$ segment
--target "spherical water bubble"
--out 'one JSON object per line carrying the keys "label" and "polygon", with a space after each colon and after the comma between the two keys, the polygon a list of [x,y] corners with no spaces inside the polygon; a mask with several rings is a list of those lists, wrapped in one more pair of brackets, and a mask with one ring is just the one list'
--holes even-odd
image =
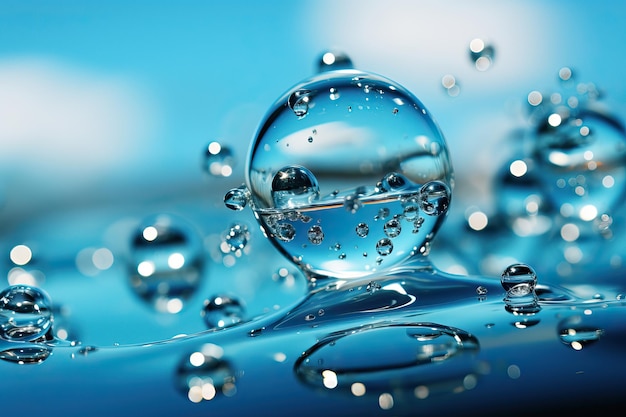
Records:
{"label": "spherical water bubble", "polygon": [[228,147],[223,145],[216,141],[214,141],[209,143],[204,152],[203,165],[204,171],[210,175],[216,177],[230,177],[233,171],[234,159],[232,150]]}
{"label": "spherical water bubble", "polygon": [[346,69],[350,69],[354,67],[351,59],[346,53],[339,51],[326,51],[321,54],[318,61],[317,68],[318,72],[324,72],[334,70]]}
{"label": "spherical water bubble", "polygon": [[449,187],[444,183],[440,181],[433,181],[424,185],[420,190],[420,202],[421,208],[427,215],[434,216],[439,216],[446,213],[450,203],[450,199],[451,195]]}
{"label": "spherical water bubble", "polygon": [[204,301],[204,306],[201,314],[205,322],[209,329],[231,327],[243,321],[245,314],[245,308],[242,302],[236,297],[225,295],[218,295]]}
{"label": "spherical water bubble", "polygon": [[307,168],[300,166],[288,166],[279,170],[274,176],[271,186],[271,191],[274,204],[278,208],[291,208],[309,205],[319,197],[319,186],[315,177]]}
{"label": "spherical water bubble", "polygon": [[131,286],[136,293],[160,312],[177,313],[182,310],[187,299],[194,294],[201,281],[203,264],[203,249],[200,237],[196,230],[182,218],[164,214],[146,218],[139,226],[131,237],[129,272]]}
{"label": "spherical water bubble", "polygon": [[11,341],[31,342],[44,337],[52,327],[53,317],[51,309],[51,302],[49,296],[42,290],[38,288],[26,285],[13,285],[0,292],[0,338]]}
{"label": "spherical water bubble", "polygon": [[250,197],[250,193],[245,185],[240,186],[240,187],[229,190],[226,194],[224,198],[224,202],[227,208],[236,211],[240,211],[244,209],[247,204]]}
{"label": "spherical water bubble", "polygon": [[[430,240],[444,219],[453,185],[452,168],[445,141],[438,127],[419,100],[397,83],[380,76],[356,70],[327,71],[304,81],[285,93],[268,112],[257,133],[249,154],[246,183],[250,192],[250,204],[265,233],[279,250],[303,269],[307,275],[355,278],[375,274],[405,262],[415,254],[414,248],[421,247]],[[429,211],[422,216],[409,208],[409,215],[423,220],[413,233],[397,233],[399,228],[387,228],[393,235],[393,251],[383,250],[385,257],[367,256],[363,253],[376,253],[378,241],[389,239],[384,226],[391,218],[400,221],[410,198],[414,200],[417,211],[421,210],[419,203]],[[314,224],[324,232],[324,242],[342,243],[342,252],[328,251],[328,245],[316,244],[318,232],[309,233]]]}
{"label": "spherical water bubble", "polygon": [[508,295],[519,296],[524,296],[534,292],[537,282],[537,276],[533,268],[525,264],[512,264],[505,269],[501,276],[501,284],[507,293]]}
{"label": "spherical water bubble", "polygon": [[622,202],[626,183],[626,129],[617,119],[595,110],[582,108],[566,111],[561,108],[550,113],[537,128],[533,138],[534,156],[542,173],[541,178],[546,191],[546,195],[550,197],[554,206],[560,209],[565,203],[572,207],[571,215],[585,221],[593,220],[589,206],[598,215],[610,212]]}
{"label": "spherical water bubble", "polygon": [[236,252],[244,249],[248,243],[250,237],[250,233],[246,225],[237,223],[232,225],[226,233],[224,239],[227,245],[231,252]]}

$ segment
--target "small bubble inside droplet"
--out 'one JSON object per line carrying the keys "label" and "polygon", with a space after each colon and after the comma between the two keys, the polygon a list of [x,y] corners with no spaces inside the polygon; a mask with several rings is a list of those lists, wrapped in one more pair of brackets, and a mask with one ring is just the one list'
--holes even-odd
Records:
{"label": "small bubble inside droplet", "polygon": [[356,235],[362,238],[368,237],[367,236],[369,232],[369,228],[367,224],[362,222],[358,224],[356,228]]}
{"label": "small bubble inside droplet", "polygon": [[420,206],[425,213],[432,216],[439,216],[443,214],[447,211],[450,201],[450,191],[446,184],[440,181],[431,181],[420,188]]}
{"label": "small bubble inside droplet", "polygon": [[318,199],[320,194],[318,182],[313,173],[306,168],[301,166],[288,166],[279,170],[273,177],[271,188],[271,192],[274,204],[278,208],[291,208],[301,206],[305,206]]}
{"label": "small bubble inside droplet", "polygon": [[204,306],[201,314],[206,324],[209,329],[230,327],[240,323],[244,320],[245,309],[242,302],[237,297],[221,294],[223,295],[217,295],[204,301]]}
{"label": "small bubble inside droplet", "polygon": [[240,186],[240,187],[229,190],[226,194],[224,198],[224,202],[227,208],[232,209],[230,210],[240,211],[244,209],[248,202],[250,197],[250,193],[245,185]]}
{"label": "small bubble inside droplet", "polygon": [[309,110],[309,104],[311,99],[309,95],[311,91],[305,90],[298,90],[291,94],[288,99],[288,105],[292,110],[296,116],[301,117],[305,117]]}
{"label": "small bubble inside droplet", "polygon": [[317,245],[321,244],[324,238],[324,233],[320,225],[313,225],[308,231],[307,235],[308,239],[312,244]]}

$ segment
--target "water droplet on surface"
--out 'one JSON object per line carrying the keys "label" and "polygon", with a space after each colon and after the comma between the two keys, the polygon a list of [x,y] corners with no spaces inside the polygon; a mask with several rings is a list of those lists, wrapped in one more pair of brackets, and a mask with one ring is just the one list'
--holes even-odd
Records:
{"label": "water droplet on surface", "polygon": [[206,300],[205,300],[201,315],[203,318],[205,323],[209,329],[224,328],[233,326],[243,322],[245,315],[245,308],[241,301],[237,298],[229,295],[218,295]]}
{"label": "water droplet on surface", "polygon": [[585,322],[584,317],[576,315],[566,318],[559,323],[558,333],[560,338],[563,343],[578,351],[598,341],[604,333],[603,330]]}
{"label": "water droplet on surface", "polygon": [[311,92],[307,90],[299,90],[293,92],[289,97],[287,101],[288,105],[296,116],[301,117],[305,117],[309,109],[309,103],[311,99],[310,94]]}
{"label": "water droplet on surface", "polygon": [[177,385],[181,393],[190,401],[196,403],[213,400],[217,395],[223,395],[230,397],[236,394],[236,377],[231,364],[228,360],[223,357],[224,353],[223,349],[219,346],[213,344],[207,343],[195,351],[183,356],[176,370]]}
{"label": "water droplet on surface", "polygon": [[438,380],[462,378],[470,373],[472,356],[479,350],[478,340],[470,334],[462,330],[431,323],[419,323],[399,324],[379,323],[335,332],[323,338],[308,350],[297,360],[294,368],[297,376],[302,382],[315,387],[322,387],[350,392],[355,383],[360,383],[373,392],[393,386],[394,388],[407,387],[412,389],[436,375]]}
{"label": "water droplet on surface", "polygon": [[235,163],[232,150],[228,147],[223,145],[216,141],[212,141],[207,147],[204,154],[203,165],[204,171],[214,177],[228,177],[232,175],[234,164]]}
{"label": "water droplet on surface", "polygon": [[35,364],[40,363],[47,359],[51,354],[52,350],[49,346],[40,344],[30,344],[26,346],[14,347],[0,351],[0,359],[22,365],[25,364]]}
{"label": "water droplet on surface", "polygon": [[[422,104],[408,90],[381,76],[354,70],[324,72],[298,84],[279,98],[260,125],[250,151],[246,181],[250,190],[250,204],[266,236],[290,260],[295,260],[307,277],[357,278],[375,274],[404,262],[415,255],[414,248],[419,248],[432,239],[445,217],[452,183],[452,168],[445,141],[440,131]],[[358,245],[345,245],[340,254],[327,251],[327,245],[316,244],[309,240],[309,232],[314,224],[323,230],[325,242],[350,242],[355,236],[355,225],[369,221],[397,219],[398,227],[388,227],[388,232],[394,235],[393,253],[384,245],[378,245],[385,258],[385,262],[363,253],[376,253],[378,241],[387,237],[383,224],[376,228],[357,228]],[[429,211],[412,233],[397,233],[408,201],[414,200],[415,211],[408,214],[418,218],[420,189]],[[300,118],[293,115],[298,101],[306,101],[306,113],[300,112]],[[445,199],[434,183],[443,184]]]}
{"label": "water droplet on surface", "polygon": [[31,342],[45,337],[52,326],[53,318],[50,297],[42,290],[35,287],[24,285],[15,285],[7,288],[0,292],[0,338],[11,341]]}
{"label": "water droplet on surface", "polygon": [[203,259],[203,248],[201,239],[195,229],[182,218],[166,214],[147,217],[135,231],[131,238],[130,249],[129,277],[132,288],[139,297],[153,306],[157,311],[174,314],[180,312],[184,306],[185,301],[194,294],[200,283],[202,277]]}
{"label": "water droplet on surface", "polygon": [[342,69],[349,69],[353,68],[353,63],[349,56],[346,53],[338,51],[327,51],[322,53],[319,59],[317,67],[318,72],[323,72]]}
{"label": "water droplet on surface", "polygon": [[224,198],[224,202],[227,208],[235,211],[239,211],[244,209],[248,202],[250,197],[250,193],[245,185],[240,186],[240,187],[229,190],[226,194]]}
{"label": "water droplet on surface", "polygon": [[278,171],[275,175],[272,182],[271,189],[274,205],[278,208],[292,208],[302,206],[307,206],[319,198],[319,186],[317,180],[311,171],[304,167],[300,166],[287,166]]}
{"label": "water droplet on surface", "polygon": [[524,296],[534,292],[537,282],[537,276],[533,268],[525,264],[512,264],[505,269],[501,276],[501,285],[507,293],[507,295],[516,296]]}

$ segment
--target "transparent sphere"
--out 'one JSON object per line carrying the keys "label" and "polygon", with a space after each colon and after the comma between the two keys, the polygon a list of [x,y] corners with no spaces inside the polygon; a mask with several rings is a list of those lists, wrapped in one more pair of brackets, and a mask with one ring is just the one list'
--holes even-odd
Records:
{"label": "transparent sphere", "polygon": [[35,287],[24,285],[14,285],[0,292],[0,338],[7,340],[14,341],[30,342],[44,337],[51,327],[53,318],[50,299],[46,293]]}
{"label": "transparent sphere", "polygon": [[533,142],[533,150],[547,194],[556,208],[561,209],[565,203],[572,214],[585,221],[591,221],[597,216],[610,211],[620,204],[623,199],[626,181],[626,131],[618,120],[593,109],[579,109],[575,111],[562,108],[557,108],[549,112],[542,123],[538,125]]}
{"label": "transparent sphere", "polygon": [[133,289],[142,299],[153,305],[157,311],[169,313],[178,313],[183,307],[188,298],[194,294],[200,283],[202,275],[203,259],[203,246],[199,235],[184,219],[170,215],[162,214],[146,218],[135,231],[130,241],[130,282]]}
{"label": "transparent sphere", "polygon": [[521,264],[512,264],[505,269],[501,276],[501,284],[507,293],[507,295],[514,296],[523,296],[534,293],[537,282],[537,275],[533,268],[528,265],[519,263]]}
{"label": "transparent sphere", "polygon": [[297,85],[282,96],[267,113],[252,144],[247,162],[246,179],[251,205],[266,235],[281,252],[310,275],[344,278],[362,277],[394,267],[414,256],[423,256],[428,253],[427,247],[447,213],[453,186],[453,173],[446,143],[438,127],[419,100],[403,87],[381,76],[354,70],[343,69],[323,72]]}

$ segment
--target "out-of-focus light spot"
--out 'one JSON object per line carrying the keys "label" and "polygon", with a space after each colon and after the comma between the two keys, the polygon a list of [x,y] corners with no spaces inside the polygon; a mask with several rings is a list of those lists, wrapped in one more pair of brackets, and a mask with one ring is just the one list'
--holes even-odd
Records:
{"label": "out-of-focus light spot", "polygon": [[572,204],[568,203],[565,203],[561,205],[560,210],[559,210],[561,215],[564,217],[571,217],[574,213],[574,208]]}
{"label": "out-of-focus light spot", "polygon": [[548,158],[550,162],[558,166],[568,166],[570,161],[570,159],[567,154],[564,153],[559,151],[553,151],[549,153]]}
{"label": "out-of-focus light spot", "polygon": [[114,261],[114,257],[112,253],[109,249],[105,248],[99,248],[94,251],[91,258],[94,266],[98,269],[103,271],[108,269],[112,266]]}
{"label": "out-of-focus light spot", "polygon": [[198,367],[204,364],[205,360],[205,355],[201,352],[194,352],[189,356],[189,361],[192,366]]}
{"label": "out-of-focus light spot", "polygon": [[552,95],[551,93],[550,99],[551,103],[557,105],[555,104],[560,104],[562,100],[562,98],[561,94],[557,93],[553,93]]}
{"label": "out-of-focus light spot", "polygon": [[553,127],[557,127],[561,124],[562,120],[562,119],[560,115],[556,113],[552,113],[548,118],[548,124]]}
{"label": "out-of-focus light spot", "polygon": [[538,106],[543,101],[543,97],[541,93],[538,91],[531,91],[528,95],[527,99],[529,104],[533,106]]}
{"label": "out-of-focus light spot", "polygon": [[56,331],[56,337],[62,340],[67,340],[67,339],[69,335],[67,330],[62,328],[61,328]]}
{"label": "out-of-focus light spot", "polygon": [[322,58],[322,62],[326,65],[331,65],[335,63],[336,59],[336,57],[334,53],[330,52],[327,52],[323,54]]}
{"label": "out-of-focus light spot", "polygon": [[593,314],[593,311],[590,309],[585,309],[583,312],[583,314],[588,316]]}
{"label": "out-of-focus light spot", "polygon": [[476,68],[480,71],[486,71],[491,65],[491,60],[488,56],[483,56],[478,58],[475,62],[475,64]]}
{"label": "out-of-focus light spot", "polygon": [[456,80],[454,76],[450,74],[447,74],[443,76],[441,81],[444,88],[448,89],[453,87],[456,83]]}
{"label": "out-of-focus light spot", "polygon": [[386,410],[393,408],[394,404],[394,400],[392,395],[389,393],[383,393],[378,397],[379,406],[381,409]]}
{"label": "out-of-focus light spot", "polygon": [[231,176],[233,171],[231,166],[227,165],[225,165],[221,167],[220,173],[223,177],[227,177]]}
{"label": "out-of-focus light spot", "polygon": [[168,258],[168,265],[171,269],[175,269],[175,270],[179,269],[183,267],[185,263],[185,258],[183,254],[176,252],[177,253],[172,253]]}
{"label": "out-of-focus light spot", "polygon": [[216,389],[213,383],[209,382],[206,382],[202,384],[202,398],[207,401],[211,400],[215,397],[216,393]]}
{"label": "out-of-focus light spot", "polygon": [[559,70],[559,78],[564,81],[570,80],[570,79],[572,76],[572,71],[571,69],[567,67],[564,67]]}
{"label": "out-of-focus light spot", "polygon": [[417,386],[414,390],[414,396],[419,399],[424,399],[428,398],[429,394],[429,389],[427,386],[421,385]]}
{"label": "out-of-focus light spot", "polygon": [[142,235],[145,240],[148,241],[154,241],[158,236],[158,230],[153,226],[148,226],[142,231]]}
{"label": "out-of-focus light spot", "polygon": [[584,196],[585,194],[585,189],[584,187],[579,185],[575,187],[574,192],[579,196]]}
{"label": "out-of-focus light spot", "polygon": [[469,215],[468,222],[469,226],[474,230],[479,231],[484,229],[488,224],[488,218],[486,214],[480,211],[476,211]]}
{"label": "out-of-focus light spot", "polygon": [[510,365],[507,369],[507,375],[512,379],[517,379],[521,376],[521,372],[520,368],[516,365]]}
{"label": "out-of-focus light spot", "polygon": [[43,280],[43,274],[39,271],[27,271],[20,267],[16,267],[11,269],[8,273],[7,278],[9,285],[28,285],[37,286],[41,285],[41,281]]}
{"label": "out-of-focus light spot", "polygon": [[333,389],[337,387],[338,383],[338,381],[336,373],[330,370],[325,370],[322,372],[323,384],[324,386],[329,389]]}
{"label": "out-of-focus light spot", "polygon": [[140,275],[144,277],[148,277],[155,273],[155,264],[151,261],[142,261],[137,267],[137,271]]}
{"label": "out-of-focus light spot", "polygon": [[563,240],[570,242],[576,241],[579,238],[580,234],[579,228],[576,225],[572,223],[567,223],[561,227],[560,234]]}
{"label": "out-of-focus light spot", "polygon": [[588,136],[590,132],[590,131],[589,127],[585,126],[582,126],[579,130],[581,136]]}
{"label": "out-of-focus light spot", "polygon": [[359,396],[363,396],[366,392],[366,388],[364,384],[359,382],[356,382],[351,385],[351,391],[353,395],[359,397]]}
{"label": "out-of-focus light spot", "polygon": [[177,298],[174,298],[167,301],[166,308],[167,312],[173,314],[179,313],[183,308],[183,303],[181,299]]}
{"label": "out-of-focus light spot", "polygon": [[606,175],[602,180],[602,185],[606,188],[611,188],[614,186],[615,182],[614,177],[610,175]]}
{"label": "out-of-focus light spot", "polygon": [[234,266],[236,262],[236,258],[234,256],[230,255],[225,255],[222,261],[224,266],[229,267],[230,267]]}
{"label": "out-of-focus light spot", "polygon": [[531,215],[536,215],[538,212],[539,208],[539,204],[538,197],[534,195],[530,195],[532,196],[527,197],[525,201],[525,208],[527,213]]}
{"label": "out-of-focus light spot", "polygon": [[286,358],[287,358],[285,353],[281,352],[278,352],[273,355],[273,359],[277,362],[281,363],[285,362]]}
{"label": "out-of-focus light spot", "polygon": [[220,152],[222,148],[220,143],[214,141],[209,144],[207,150],[208,148],[208,152],[213,155],[218,155]]}
{"label": "out-of-focus light spot", "polygon": [[570,343],[570,346],[575,350],[579,351],[583,349],[583,345],[579,342],[578,341],[574,341]]}
{"label": "out-of-focus light spot", "polygon": [[583,156],[586,161],[590,161],[592,160],[594,155],[593,152],[588,150],[584,152]]}
{"label": "out-of-focus light spot", "polygon": [[203,398],[202,393],[202,387],[200,386],[195,385],[195,386],[190,387],[188,393],[188,398],[191,402],[196,403],[197,403],[201,402]]}
{"label": "out-of-focus light spot", "polygon": [[567,262],[572,263],[570,264],[575,264],[581,261],[583,257],[583,253],[581,249],[577,246],[569,246],[571,247],[567,247],[564,251],[564,256]]}
{"label": "out-of-focus light spot", "polygon": [[474,53],[479,53],[483,51],[485,47],[485,44],[483,40],[479,38],[474,38],[470,43],[470,51]]}
{"label": "out-of-focus light spot", "polygon": [[511,163],[509,167],[510,172],[513,176],[517,177],[521,177],[527,173],[528,168],[526,163],[522,160],[516,160]]}
{"label": "out-of-focus light spot", "polygon": [[463,382],[463,387],[468,390],[475,388],[477,384],[477,380],[476,376],[472,374],[469,374],[464,377]]}
{"label": "out-of-focus light spot", "polygon": [[13,263],[17,265],[22,266],[26,264],[31,261],[32,257],[32,251],[28,246],[24,245],[17,245],[11,249],[10,254],[10,258]]}
{"label": "out-of-focus light spot", "polygon": [[590,204],[584,206],[580,209],[579,216],[582,220],[586,221],[590,221],[596,218],[598,214],[598,210],[597,209],[594,205]]}

